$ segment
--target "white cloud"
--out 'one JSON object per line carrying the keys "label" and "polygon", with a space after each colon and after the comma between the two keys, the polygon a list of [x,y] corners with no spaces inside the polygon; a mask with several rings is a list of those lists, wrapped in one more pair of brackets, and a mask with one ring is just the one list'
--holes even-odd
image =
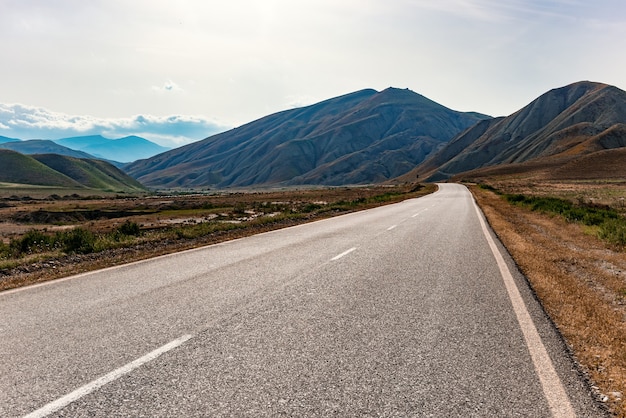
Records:
{"label": "white cloud", "polygon": [[140,114],[207,114],[233,125],[245,123],[265,115],[310,102],[299,98],[313,97],[317,101],[365,88],[408,87],[451,108],[501,115],[512,113],[546,90],[586,78],[625,87],[626,81],[623,69],[626,64],[626,10],[623,0],[400,0],[302,0],[239,0],[232,2],[189,0],[168,1],[162,0],[61,0],[50,2],[31,0],[3,0],[0,15],[0,55],[7,58],[0,67],[0,100],[7,102],[33,103],[70,114],[94,114],[109,118]]}
{"label": "white cloud", "polygon": [[174,82],[170,80],[168,80],[161,86],[152,86],[152,90],[157,93],[161,94],[174,93],[180,93],[184,92],[184,89]]}
{"label": "white cloud", "polygon": [[229,128],[218,122],[201,116],[179,115],[160,116],[146,115],[138,115],[127,118],[101,118],[85,115],[71,115],[55,112],[42,108],[19,104],[0,104],[0,127],[6,130],[8,134],[21,139],[55,139],[66,137],[88,135],[101,135],[112,138],[117,138],[130,135],[137,135],[153,141],[165,146],[174,147],[202,139]]}

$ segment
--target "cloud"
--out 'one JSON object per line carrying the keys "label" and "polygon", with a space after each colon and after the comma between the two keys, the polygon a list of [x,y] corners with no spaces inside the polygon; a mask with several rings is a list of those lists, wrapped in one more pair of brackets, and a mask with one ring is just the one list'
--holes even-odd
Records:
{"label": "cloud", "polygon": [[0,104],[0,127],[3,133],[22,139],[56,139],[65,137],[89,135],[102,135],[113,139],[130,135],[137,135],[169,147],[175,147],[201,139],[226,130],[228,126],[202,116],[184,115],[155,116],[151,115],[138,115],[127,118],[100,118],[83,115],[71,115],[55,112],[42,108],[19,104]]}
{"label": "cloud", "polygon": [[175,93],[180,93],[184,92],[184,89],[174,82],[170,80],[168,80],[161,86],[152,86],[152,91],[153,91],[160,94]]}

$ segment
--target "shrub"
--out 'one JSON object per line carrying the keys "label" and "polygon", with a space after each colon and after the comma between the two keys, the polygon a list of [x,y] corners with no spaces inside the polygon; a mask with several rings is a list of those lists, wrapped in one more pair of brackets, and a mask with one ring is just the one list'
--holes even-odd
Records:
{"label": "shrub", "polygon": [[306,213],[308,213],[316,211],[322,208],[323,206],[319,204],[311,203],[307,203],[301,208],[301,212]]}
{"label": "shrub", "polygon": [[497,192],[497,189],[490,185],[482,183],[480,183],[479,182],[478,187],[484,190],[492,191],[493,192]]}
{"label": "shrub", "polygon": [[10,249],[9,245],[5,244],[4,242],[0,241],[0,259],[5,258],[9,258],[10,254]]}
{"label": "shrub", "polygon": [[63,251],[67,253],[73,253],[86,254],[94,252],[96,240],[96,235],[92,232],[82,228],[77,228],[68,232],[62,233],[61,237],[63,244]]}
{"label": "shrub", "polygon": [[128,236],[139,236],[141,232],[140,227],[136,222],[131,222],[130,220],[126,220],[124,223],[117,228],[117,232],[120,234]]}
{"label": "shrub", "polygon": [[604,222],[600,226],[598,230],[598,236],[602,239],[604,239],[614,244],[621,245],[626,245],[626,219],[621,218],[619,219],[612,219]]}
{"label": "shrub", "polygon": [[39,253],[52,250],[56,246],[56,242],[55,238],[38,230],[30,230],[20,238],[12,240],[9,246],[10,248],[10,252],[15,256],[19,256],[23,254],[28,254]]}

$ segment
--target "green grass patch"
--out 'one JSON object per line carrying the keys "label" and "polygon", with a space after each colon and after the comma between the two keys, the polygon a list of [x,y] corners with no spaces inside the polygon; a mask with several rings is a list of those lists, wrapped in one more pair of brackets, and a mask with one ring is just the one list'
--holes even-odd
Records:
{"label": "green grass patch", "polygon": [[622,246],[626,245],[626,219],[615,210],[607,206],[603,206],[579,204],[575,204],[568,200],[551,197],[544,197],[528,196],[520,194],[503,194],[502,196],[510,203],[527,207],[534,211],[559,215],[566,219],[569,222],[579,223],[591,227],[595,227],[598,237],[613,244],[621,245]]}

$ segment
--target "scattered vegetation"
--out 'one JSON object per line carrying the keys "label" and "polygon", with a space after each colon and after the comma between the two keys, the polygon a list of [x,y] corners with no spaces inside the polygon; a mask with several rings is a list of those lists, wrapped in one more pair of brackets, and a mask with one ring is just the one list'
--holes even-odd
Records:
{"label": "scattered vegetation", "polygon": [[593,203],[582,198],[576,203],[563,198],[544,196],[535,196],[516,193],[511,194],[499,192],[495,187],[481,183],[479,187],[484,190],[490,190],[500,195],[510,203],[526,207],[534,211],[559,215],[569,222],[578,223],[591,227],[598,237],[615,245],[626,246],[626,218],[618,210],[607,205]]}

